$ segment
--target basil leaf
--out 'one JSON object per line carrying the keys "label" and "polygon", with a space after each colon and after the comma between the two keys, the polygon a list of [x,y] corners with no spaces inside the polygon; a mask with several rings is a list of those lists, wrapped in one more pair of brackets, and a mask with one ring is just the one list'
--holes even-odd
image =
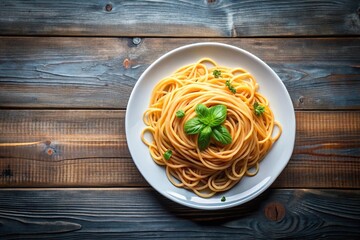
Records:
{"label": "basil leaf", "polygon": [[226,127],[222,125],[218,125],[220,126],[213,127],[212,132],[212,137],[217,141],[223,144],[230,144],[232,142],[232,138],[229,132],[226,128]]}
{"label": "basil leaf", "polygon": [[203,104],[198,104],[195,109],[195,111],[200,120],[204,120],[204,119],[208,118],[209,114],[209,109]]}
{"label": "basil leaf", "polygon": [[215,106],[214,106],[209,109],[210,114],[209,118],[212,119],[209,121],[209,125],[212,127],[217,126],[221,124],[225,121],[227,114],[227,107],[224,105],[217,105]]}
{"label": "basil leaf", "polygon": [[195,117],[185,122],[184,127],[184,129],[185,133],[190,134],[190,135],[199,133],[204,127],[204,124],[198,119],[200,118]]}
{"label": "basil leaf", "polygon": [[210,126],[207,126],[201,130],[199,135],[198,138],[198,146],[200,150],[203,150],[209,145],[211,136],[212,134],[212,130]]}

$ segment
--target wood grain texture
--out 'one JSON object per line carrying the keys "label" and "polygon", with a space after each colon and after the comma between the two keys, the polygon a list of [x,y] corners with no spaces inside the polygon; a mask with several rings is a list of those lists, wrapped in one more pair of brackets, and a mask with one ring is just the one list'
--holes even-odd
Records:
{"label": "wood grain texture", "polygon": [[257,36],[330,35],[360,35],[359,9],[360,1],[356,0],[343,0],[329,1],[325,0],[281,1],[262,0],[258,1],[215,0],[211,1],[201,0],[193,1],[189,0],[179,1],[174,0],[138,1],[124,0],[102,1],[72,1],[68,0],[54,1],[39,0],[35,1],[13,0],[3,0],[0,4],[0,35],[52,35],[71,36],[75,35],[92,36],[159,36],[224,37]]}
{"label": "wood grain texture", "polygon": [[126,142],[125,134],[124,111],[41,111],[23,110],[25,111],[5,110],[0,112],[0,132],[0,168],[3,173],[0,176],[1,186],[52,186],[74,186],[79,185],[83,186],[110,185],[134,185],[143,184],[144,181],[130,158]]}
{"label": "wood grain texture", "polygon": [[[0,239],[174,239],[342,239],[360,239],[360,0],[249,1],[221,0],[147,0],[133,1],[129,0],[47,1],[1,0],[0,5]],[[257,55],[274,69],[287,87],[296,110],[296,142],[293,154],[286,168],[268,190],[253,200],[239,207],[217,211],[202,211],[181,206],[163,197],[147,184],[133,162],[127,147],[124,122],[126,106],[132,89],[139,77],[149,65],[166,52],[187,44],[210,41],[226,43],[237,46]]]}
{"label": "wood grain texture", "polygon": [[[126,142],[124,122],[125,112],[121,110],[0,110],[0,187],[41,187],[64,186],[146,186],[146,183],[137,170],[129,153]],[[343,112],[305,111],[296,113],[297,129],[296,143],[293,155],[288,165],[273,186],[277,188],[360,188],[360,182],[360,116],[360,112]]]}
{"label": "wood grain texture", "polygon": [[[171,238],[192,239],[196,238],[207,239],[272,239],[276,238],[319,239],[325,238],[337,239],[343,237],[347,239],[355,239],[360,236],[360,191],[332,190],[310,190],[306,189],[292,190],[268,190],[253,200],[243,205],[234,208],[216,211],[205,211],[186,208],[168,200],[148,188],[125,189],[42,190],[0,190],[0,237],[11,239],[41,238],[48,239],[67,239],[102,238],[117,239],[121,238],[132,239],[150,239]],[[277,220],[268,219],[270,212],[275,210],[274,205],[283,209],[282,218]]]}
{"label": "wood grain texture", "polygon": [[266,38],[226,39],[220,38],[196,39],[148,38],[142,39],[138,45],[132,38],[62,38],[2,37],[0,41],[0,107],[15,108],[93,108],[124,109],[126,105],[132,89],[140,75],[152,62],[165,53],[173,49],[190,43],[212,41],[220,42],[238,46],[255,54],[269,64],[281,78],[290,93],[295,109],[360,109],[360,100],[359,96],[360,88],[360,38],[292,38],[286,39]]}

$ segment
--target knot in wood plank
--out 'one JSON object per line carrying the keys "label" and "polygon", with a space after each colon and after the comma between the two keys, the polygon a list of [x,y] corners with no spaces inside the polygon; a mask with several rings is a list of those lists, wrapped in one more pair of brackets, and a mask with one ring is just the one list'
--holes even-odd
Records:
{"label": "knot in wood plank", "polygon": [[286,212],[284,207],[283,204],[282,204],[278,202],[272,202],[267,205],[266,206],[264,211],[266,218],[272,221],[281,221],[284,217]]}

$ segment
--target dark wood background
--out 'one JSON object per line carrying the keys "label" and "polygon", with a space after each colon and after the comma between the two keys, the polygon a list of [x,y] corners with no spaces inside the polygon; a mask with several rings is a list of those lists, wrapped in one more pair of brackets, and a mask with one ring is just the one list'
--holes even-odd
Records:
{"label": "dark wood background", "polygon": [[[43,238],[47,239],[128,238],[240,239],[298,238],[302,239],[337,238],[360,239],[360,0],[250,1],[204,0],[104,1],[37,1],[1,0],[0,8],[0,238],[9,239]],[[134,165],[126,144],[124,120],[127,102],[133,87],[142,72],[156,59],[170,50],[183,45],[206,41],[222,42],[240,47],[253,53],[269,64],[284,82],[291,96],[296,112],[296,142],[294,151],[287,167],[270,188],[257,198],[239,207],[218,211],[202,211],[181,206],[162,197],[147,184]]]}

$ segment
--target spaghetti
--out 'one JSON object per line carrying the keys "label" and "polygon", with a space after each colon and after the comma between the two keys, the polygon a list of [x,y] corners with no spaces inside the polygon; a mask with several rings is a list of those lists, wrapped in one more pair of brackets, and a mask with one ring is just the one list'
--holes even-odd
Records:
{"label": "spaghetti", "polygon": [[[245,176],[253,176],[259,171],[259,163],[270,149],[274,142],[281,136],[281,125],[275,121],[267,99],[258,92],[258,85],[254,77],[248,72],[241,68],[231,68],[219,65],[213,60],[209,58],[203,58],[197,62],[180,68],[170,76],[163,79],[153,89],[148,109],[144,112],[143,121],[147,126],[143,129],[141,137],[143,142],[148,146],[151,156],[158,165],[165,166],[167,176],[173,185],[191,190],[202,198],[210,197],[217,193],[229,190]],[[208,147],[200,151],[198,144],[198,138],[196,134],[190,135],[185,132],[184,127],[185,123],[196,116],[195,107],[201,103],[209,108],[220,104],[227,107],[227,116],[222,125],[227,129],[231,136],[231,143],[223,144],[212,139]],[[145,138],[145,133],[150,133],[152,137],[151,142]],[[275,125],[280,130],[272,137]],[[180,109],[184,116],[180,118],[176,114]],[[263,111],[257,112],[256,106],[261,106]]]}

